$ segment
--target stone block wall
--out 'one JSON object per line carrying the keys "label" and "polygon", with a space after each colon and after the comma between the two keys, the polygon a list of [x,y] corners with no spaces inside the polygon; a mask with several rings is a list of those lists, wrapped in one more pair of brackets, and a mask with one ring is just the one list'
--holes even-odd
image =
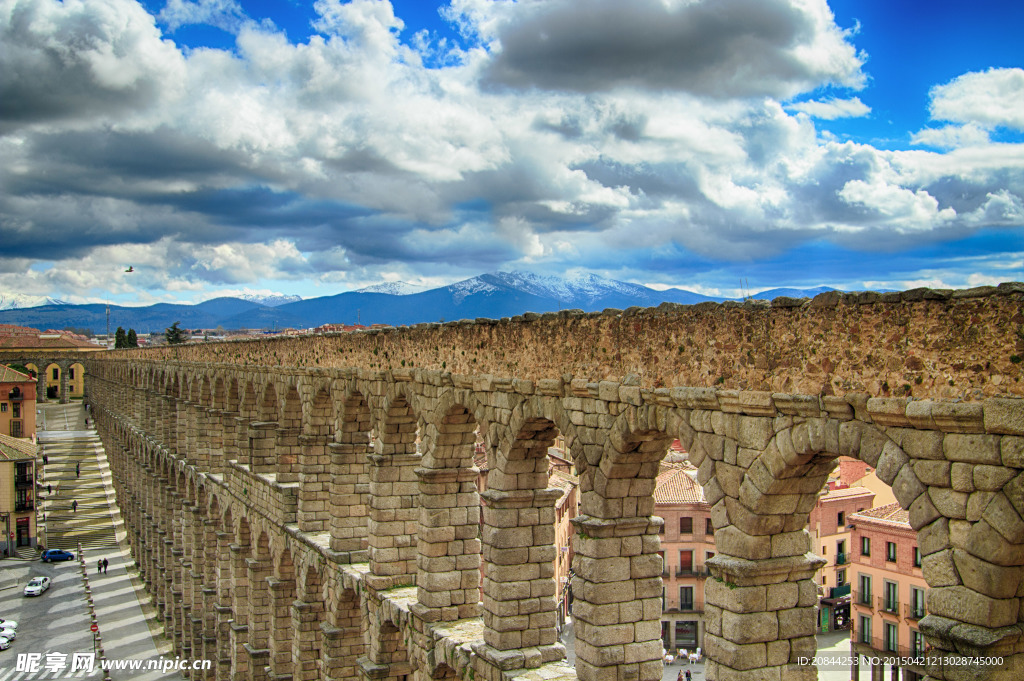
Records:
{"label": "stone block wall", "polygon": [[[218,651],[217,678],[245,679],[299,673],[315,678],[560,678],[660,679],[661,558],[652,494],[660,460],[675,437],[684,444],[711,507],[717,547],[706,592],[708,678],[717,680],[814,678],[816,671],[797,662],[814,651],[815,598],[811,577],[821,564],[806,534],[808,515],[838,455],[848,455],[875,467],[910,516],[924,560],[928,615],[919,624],[937,657],[1001,656],[1002,667],[967,666],[971,679],[1010,679],[1024,676],[1024,589],[1024,405],[1005,395],[971,402],[877,396],[864,392],[811,394],[652,384],[649,373],[616,379],[571,371],[571,361],[555,376],[525,365],[523,375],[453,374],[443,370],[299,367],[283,370],[197,360],[199,348],[186,348],[187,358],[173,361],[145,353],[87,359],[89,394],[108,451],[137,559],[179,649]],[[567,668],[554,630],[553,521],[555,492],[546,490],[546,448],[557,434],[564,436],[580,478],[581,514],[575,521],[576,669]],[[988,325],[1017,292],[937,302],[960,314],[969,307]],[[472,453],[478,438],[487,452],[489,473],[479,537]],[[821,315],[864,315],[878,305],[909,312],[933,302],[838,302]],[[928,670],[931,679],[957,680],[964,668],[939,658]],[[481,325],[524,335],[553,319]],[[264,420],[271,413],[302,415],[284,437]],[[313,568],[327,589],[299,596],[298,580]],[[194,613],[209,592],[217,599],[217,626]],[[653,320],[665,311],[615,317],[654,325],[637,337],[664,332]],[[303,460],[305,438],[319,438],[328,453]],[[190,411],[216,410],[220,416],[184,429]],[[451,328],[397,331],[390,339],[432,331],[439,341]],[[762,310],[725,306],[723,314],[761,314]],[[279,489],[291,490],[290,513],[283,513]],[[565,339],[552,343],[546,358],[559,358]],[[204,544],[210,530],[218,539],[214,556]],[[809,316],[817,307],[772,310]],[[122,397],[128,389],[145,407],[129,406]],[[279,483],[299,463],[297,482]],[[571,318],[582,324],[604,323],[595,317]],[[321,501],[330,515],[315,523]],[[482,573],[482,595],[472,598]]]}

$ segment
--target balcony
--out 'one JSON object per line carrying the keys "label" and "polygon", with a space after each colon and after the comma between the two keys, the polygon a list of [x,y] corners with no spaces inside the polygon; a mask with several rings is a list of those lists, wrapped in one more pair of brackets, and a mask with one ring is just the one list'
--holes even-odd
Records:
{"label": "balcony", "polygon": [[921,657],[925,655],[924,645],[920,647],[899,645],[898,642],[886,641],[879,637],[871,638],[869,642],[863,641],[859,632],[855,632],[851,638],[853,652],[873,656],[882,657],[888,665],[896,661],[889,658],[905,658]]}
{"label": "balcony", "polygon": [[894,599],[882,596],[877,598],[877,606],[879,611],[884,613],[899,614],[899,609],[900,605],[897,599]]}
{"label": "balcony", "polygon": [[838,586],[829,588],[829,599],[837,599],[851,595],[851,585],[848,583]]}
{"label": "balcony", "polygon": [[15,476],[15,484],[17,488],[30,487],[33,485],[34,481],[32,474],[22,474]]}
{"label": "balcony", "polygon": [[864,607],[872,610],[872,603],[871,594],[858,591],[852,591],[852,602],[856,605]]}
{"label": "balcony", "polygon": [[709,571],[702,565],[692,565],[688,566],[682,566],[677,568],[675,574],[676,578],[683,577],[704,578],[710,576]]}
{"label": "balcony", "polygon": [[923,603],[918,605],[910,604],[903,604],[903,615],[906,619],[913,620],[918,620],[924,617],[926,613]]}
{"label": "balcony", "polygon": [[835,564],[836,566],[848,564],[850,558],[849,554],[845,553],[836,553]]}
{"label": "balcony", "polygon": [[34,500],[28,500],[26,501],[19,501],[15,503],[15,512],[30,511],[34,509]]}

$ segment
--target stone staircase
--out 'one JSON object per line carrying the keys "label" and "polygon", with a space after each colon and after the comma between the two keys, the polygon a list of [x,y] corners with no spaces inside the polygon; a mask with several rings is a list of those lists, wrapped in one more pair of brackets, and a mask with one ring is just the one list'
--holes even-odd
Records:
{"label": "stone staircase", "polygon": [[42,434],[40,438],[48,459],[44,469],[43,494],[47,540],[47,548],[74,550],[81,544],[83,548],[117,547],[115,531],[103,477],[107,470],[101,443],[93,431],[87,434],[77,434],[72,438],[51,439]]}

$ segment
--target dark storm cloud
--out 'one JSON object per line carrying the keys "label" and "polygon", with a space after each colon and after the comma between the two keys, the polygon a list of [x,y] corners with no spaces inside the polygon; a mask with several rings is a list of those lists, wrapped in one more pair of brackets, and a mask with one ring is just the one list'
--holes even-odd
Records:
{"label": "dark storm cloud", "polygon": [[[554,0],[517,13],[516,19],[500,28],[497,35],[501,48],[485,73],[485,83],[491,86],[584,92],[594,92],[620,88],[678,90],[717,97],[771,96],[784,98],[829,82],[858,83],[859,62],[838,33],[828,34],[812,11],[783,0],[725,0],[667,3],[662,0],[585,0]],[[834,59],[809,58],[812,51],[830,52]]]}
{"label": "dark storm cloud", "polygon": [[151,105],[165,86],[165,81],[180,64],[180,56],[171,45],[160,41],[151,17],[134,3],[113,1],[108,4],[16,2],[6,21],[0,21],[0,134],[28,124],[116,114]]}

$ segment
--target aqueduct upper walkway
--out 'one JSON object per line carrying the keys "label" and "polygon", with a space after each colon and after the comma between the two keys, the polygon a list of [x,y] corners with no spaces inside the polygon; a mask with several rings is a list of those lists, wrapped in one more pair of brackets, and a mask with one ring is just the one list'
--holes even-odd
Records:
{"label": "aqueduct upper walkway", "polygon": [[[687,448],[711,508],[718,554],[708,562],[704,643],[708,678],[723,681],[812,679],[817,671],[796,661],[815,652],[816,557],[806,530],[809,514],[838,455],[852,456],[878,468],[917,529],[928,591],[926,616],[919,625],[938,660],[928,668],[931,679],[1024,679],[1024,583],[1024,407],[1020,395],[1024,286],[995,289],[820,296],[813,301],[577,313],[427,325],[378,332],[116,352],[85,357],[88,396],[108,452],[136,557],[181,655],[214,659],[217,679],[565,679],[654,681],[661,678],[662,565],[652,495],[659,462],[675,437]],[[553,491],[547,489],[547,449],[559,432],[565,437],[582,482],[574,561],[575,670],[566,664],[555,634]],[[478,436],[485,443],[490,471],[487,491],[478,493],[472,455]],[[1001,656],[1002,667],[970,662],[972,656]]]}

